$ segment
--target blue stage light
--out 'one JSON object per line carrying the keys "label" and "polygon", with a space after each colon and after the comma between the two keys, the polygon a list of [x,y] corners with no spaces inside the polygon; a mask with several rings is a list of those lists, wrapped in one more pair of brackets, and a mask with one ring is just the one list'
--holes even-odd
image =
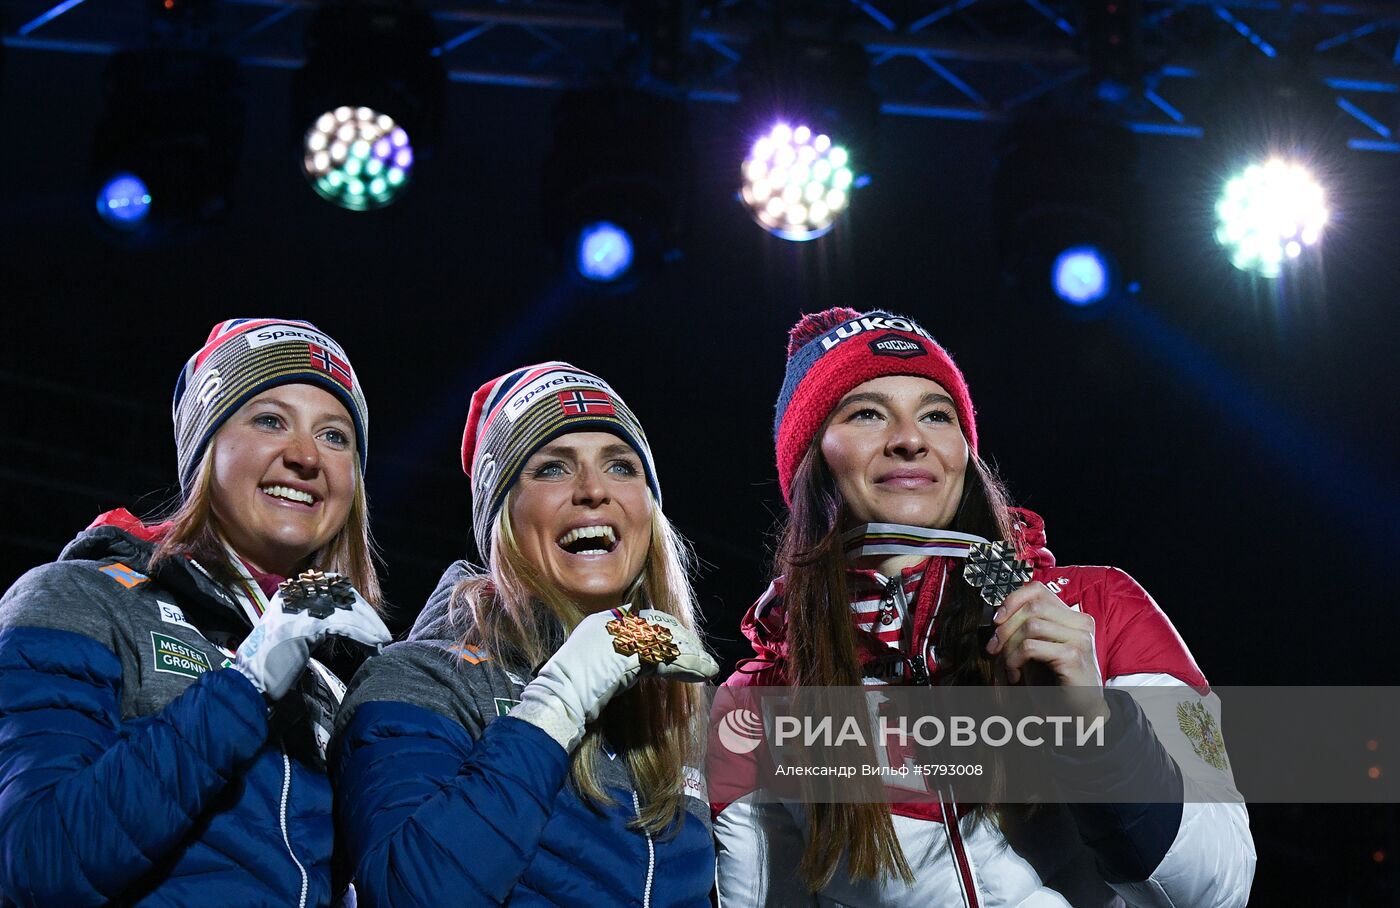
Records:
{"label": "blue stage light", "polygon": [[152,197],[144,181],[133,174],[124,172],[113,175],[101,188],[96,201],[98,214],[106,223],[121,229],[134,229],[142,223],[150,212]]}
{"label": "blue stage light", "polygon": [[633,259],[633,241],[626,230],[609,221],[600,221],[588,225],[580,231],[577,247],[576,267],[579,274],[589,280],[599,282],[613,282],[626,274],[631,267]]}
{"label": "blue stage light", "polygon": [[1058,255],[1052,266],[1052,283],[1054,291],[1061,300],[1073,306],[1090,306],[1103,300],[1109,293],[1111,286],[1111,266],[1105,254],[1094,246],[1077,246],[1067,249]]}

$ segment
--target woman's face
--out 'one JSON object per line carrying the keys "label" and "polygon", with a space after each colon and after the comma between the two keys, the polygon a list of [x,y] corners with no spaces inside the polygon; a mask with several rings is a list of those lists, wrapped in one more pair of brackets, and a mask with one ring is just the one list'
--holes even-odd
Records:
{"label": "woman's face", "polygon": [[510,500],[510,516],[515,536],[525,558],[585,612],[594,612],[623,605],[622,596],[641,571],[649,548],[652,503],[640,457],[630,446],[614,435],[598,432],[576,432],[556,438],[528,459]]}
{"label": "woman's face", "polygon": [[949,528],[961,502],[969,455],[952,400],[940,384],[925,378],[910,376],[885,376],[860,384],[838,402],[821,437],[821,452],[853,519],[859,523],[893,523],[932,528]]}
{"label": "woman's face", "polygon": [[260,570],[284,576],[294,574],[309,556],[330,541],[345,526],[357,486],[354,426],[345,407],[332,394],[309,384],[291,384],[271,388],[246,403],[219,429],[212,442],[213,458],[212,510],[224,536],[237,553]]}

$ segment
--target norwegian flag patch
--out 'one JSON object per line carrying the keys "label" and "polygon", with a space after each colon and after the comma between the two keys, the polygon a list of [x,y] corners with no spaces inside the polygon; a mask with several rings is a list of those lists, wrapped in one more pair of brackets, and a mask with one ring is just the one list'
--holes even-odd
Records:
{"label": "norwegian flag patch", "polygon": [[307,344],[312,366],[326,372],[348,390],[353,390],[353,376],[348,362],[326,348],[312,343]]}
{"label": "norwegian flag patch", "polygon": [[605,392],[589,390],[576,390],[557,393],[558,399],[563,408],[564,413],[571,416],[594,415],[615,415],[616,411],[612,400]]}

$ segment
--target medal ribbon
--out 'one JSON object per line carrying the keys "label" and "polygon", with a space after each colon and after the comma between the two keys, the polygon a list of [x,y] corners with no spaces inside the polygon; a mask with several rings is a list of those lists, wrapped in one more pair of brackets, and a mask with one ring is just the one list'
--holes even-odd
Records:
{"label": "medal ribbon", "polygon": [[240,589],[229,591],[235,593],[234,597],[252,624],[256,625],[267,607],[269,600],[236,551],[225,540],[224,545],[229,557],[230,563],[239,576]]}
{"label": "medal ribbon", "polygon": [[848,559],[876,555],[915,555],[921,557],[940,556],[965,558],[973,545],[990,543],[987,539],[974,534],[888,523],[868,523],[854,528],[843,534],[844,551]]}
{"label": "medal ribbon", "polygon": [[921,557],[940,556],[967,559],[961,576],[978,591],[985,604],[981,627],[986,637],[992,625],[992,614],[1008,594],[1030,580],[1032,575],[1031,562],[1019,558],[1014,545],[1003,541],[994,542],[974,534],[888,523],[870,523],[853,528],[842,536],[847,559],[873,555],[913,555]]}

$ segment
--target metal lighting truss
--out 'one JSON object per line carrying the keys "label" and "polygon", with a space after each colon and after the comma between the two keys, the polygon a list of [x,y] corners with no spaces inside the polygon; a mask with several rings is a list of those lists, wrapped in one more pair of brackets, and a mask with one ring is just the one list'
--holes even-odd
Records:
{"label": "metal lighting truss", "polygon": [[[1199,138],[1213,98],[1256,64],[1285,59],[1325,86],[1349,125],[1348,145],[1357,150],[1399,152],[1400,3],[1382,0],[1123,0],[1139,13],[1133,53],[1136,76],[1118,85],[1092,66],[1081,24],[1087,4],[1068,0],[978,0],[782,3],[723,0],[698,4],[690,10],[684,84],[677,86],[696,101],[737,101],[740,70],[749,47],[780,21],[786,36],[799,41],[839,38],[861,44],[870,56],[871,76],[885,115],[998,122],[1046,96],[1087,91],[1136,132]],[[447,38],[437,49],[453,82],[551,89],[583,86],[599,73],[616,72],[617,62],[634,47],[624,4],[591,2],[441,2],[423,3]],[[149,19],[139,4],[88,0],[13,0],[4,41],[8,48],[84,54],[103,54],[149,41]],[[233,54],[246,66],[294,69],[302,64],[302,29],[319,4],[305,0],[216,0],[215,24],[198,38]]]}

